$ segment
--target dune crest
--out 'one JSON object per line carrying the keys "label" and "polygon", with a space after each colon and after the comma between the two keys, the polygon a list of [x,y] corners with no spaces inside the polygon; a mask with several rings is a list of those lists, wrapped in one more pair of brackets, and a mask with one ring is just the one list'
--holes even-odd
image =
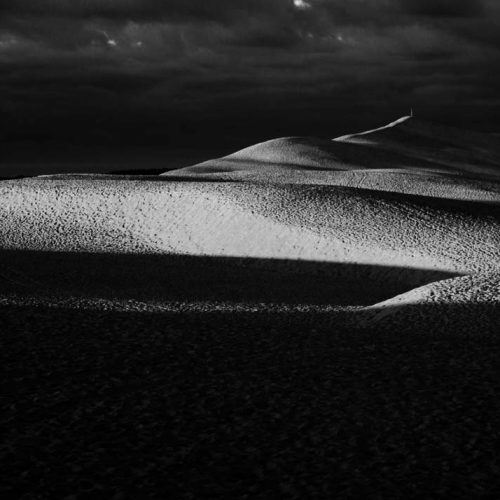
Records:
{"label": "dune crest", "polygon": [[500,146],[496,137],[437,124],[410,117],[406,117],[392,123],[387,126],[355,134],[338,137],[334,141],[339,143],[356,145],[361,148],[374,149],[388,153],[396,153],[411,158],[413,162],[425,161],[437,172],[441,171],[470,176],[490,176],[498,180],[500,176]]}
{"label": "dune crest", "polygon": [[333,140],[341,142],[347,141],[359,136],[369,135],[378,132],[386,130],[397,126],[413,118],[414,117],[407,115],[409,116],[404,116],[386,125],[369,130],[361,132],[356,134],[352,134],[341,136]]}
{"label": "dune crest", "polygon": [[345,186],[375,190],[420,195],[426,195],[458,200],[497,201],[499,197],[500,163],[500,149],[496,137],[434,124],[407,116],[381,127],[355,134],[345,135],[332,140],[309,137],[287,137],[275,139],[254,145],[222,158],[211,160],[189,167],[164,173],[165,178],[182,177],[200,180],[240,181],[295,184],[315,184]]}

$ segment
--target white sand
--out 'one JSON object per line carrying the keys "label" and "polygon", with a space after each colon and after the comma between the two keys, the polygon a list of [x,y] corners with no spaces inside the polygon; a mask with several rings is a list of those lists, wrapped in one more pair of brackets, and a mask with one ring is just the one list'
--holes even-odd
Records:
{"label": "white sand", "polygon": [[440,203],[427,199],[330,186],[270,185],[247,183],[160,182],[86,179],[76,180],[29,179],[1,183],[0,188],[2,203],[0,210],[0,246],[6,249],[116,253],[173,253],[195,255],[298,259],[438,269],[460,273],[493,271],[500,267],[500,223],[497,210],[489,209],[478,203],[462,207],[458,202]]}

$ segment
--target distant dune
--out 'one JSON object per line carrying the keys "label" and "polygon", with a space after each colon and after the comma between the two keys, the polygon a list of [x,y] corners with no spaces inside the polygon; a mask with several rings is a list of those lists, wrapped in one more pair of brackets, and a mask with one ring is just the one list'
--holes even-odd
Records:
{"label": "distant dune", "polygon": [[175,175],[179,173],[202,174],[238,174],[242,179],[272,172],[276,174],[281,170],[317,170],[329,172],[350,170],[381,169],[413,170],[437,173],[449,173],[499,177],[500,146],[496,137],[429,123],[415,118],[404,117],[388,125],[373,130],[342,136],[332,140],[306,137],[291,137],[272,140],[249,147],[225,157],[205,162],[195,166],[165,173],[165,175]]}
{"label": "distant dune", "polygon": [[293,137],[276,139],[252,146],[225,157],[208,161],[194,166],[167,172],[163,175],[167,177],[187,177],[199,180],[223,180],[263,182],[270,183],[321,184],[342,186],[464,200],[495,201],[499,199],[500,161],[500,147],[495,137],[436,125],[410,117],[405,117],[384,127],[370,131],[340,137],[333,140],[303,137]]}
{"label": "distant dune", "polygon": [[457,173],[474,175],[499,177],[500,151],[500,146],[496,137],[453,128],[423,121],[415,118],[405,117],[387,126],[377,129],[356,134],[347,135],[335,139],[336,142],[359,145],[369,149],[373,149],[400,154],[408,157],[416,167],[419,161],[428,162],[430,168],[437,171],[441,170]]}

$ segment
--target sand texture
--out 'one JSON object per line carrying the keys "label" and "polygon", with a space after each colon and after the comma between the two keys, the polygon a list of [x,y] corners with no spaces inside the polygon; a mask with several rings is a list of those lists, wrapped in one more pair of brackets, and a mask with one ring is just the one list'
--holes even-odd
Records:
{"label": "sand texture", "polygon": [[500,253],[500,147],[496,136],[457,130],[405,117],[384,127],[335,139],[281,138],[258,144],[223,158],[157,176],[55,175],[0,182],[0,355],[4,372],[0,413],[5,438],[0,449],[4,481],[0,490],[6,498],[63,498],[67,499],[186,498],[353,498],[499,498],[500,472],[496,451],[499,445]]}

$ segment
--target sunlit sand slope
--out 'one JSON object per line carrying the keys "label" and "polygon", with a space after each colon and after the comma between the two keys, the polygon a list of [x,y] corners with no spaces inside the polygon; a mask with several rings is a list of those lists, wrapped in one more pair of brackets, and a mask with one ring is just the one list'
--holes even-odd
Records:
{"label": "sunlit sand slope", "polygon": [[382,330],[396,330],[402,333],[430,333],[435,332],[457,334],[473,334],[483,333],[499,334],[500,314],[500,273],[467,276],[436,282],[416,289],[365,309],[367,319],[364,325],[373,328],[378,328]]}
{"label": "sunlit sand slope", "polygon": [[243,183],[150,182],[146,181],[81,179],[29,179],[0,183],[0,247],[6,249],[114,253],[171,253],[197,255],[297,259],[331,262],[344,262],[443,270],[461,273],[494,271],[500,267],[500,207],[481,203],[461,202],[334,186],[283,185]]}

